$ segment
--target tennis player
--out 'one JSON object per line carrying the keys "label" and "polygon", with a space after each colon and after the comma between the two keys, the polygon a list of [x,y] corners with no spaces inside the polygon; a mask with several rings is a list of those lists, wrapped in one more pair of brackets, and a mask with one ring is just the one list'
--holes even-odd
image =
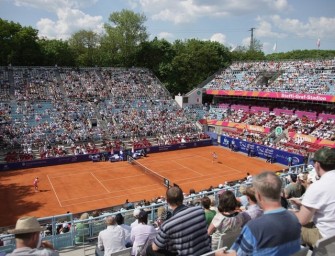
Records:
{"label": "tennis player", "polygon": [[212,163],[213,163],[217,161],[217,155],[215,151],[213,151],[212,156]]}
{"label": "tennis player", "polygon": [[33,184],[34,186],[35,192],[39,192],[38,186],[39,180],[39,179],[37,176],[34,180]]}

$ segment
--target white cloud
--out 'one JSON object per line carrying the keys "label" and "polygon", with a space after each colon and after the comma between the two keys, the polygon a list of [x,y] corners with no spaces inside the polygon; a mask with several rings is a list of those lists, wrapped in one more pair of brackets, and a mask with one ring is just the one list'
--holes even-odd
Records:
{"label": "white cloud", "polygon": [[48,12],[55,14],[58,20],[52,20],[49,18],[42,18],[37,22],[36,26],[39,31],[39,36],[44,37],[51,39],[67,39],[74,33],[80,30],[92,30],[97,33],[101,33],[103,26],[103,20],[102,16],[92,16],[85,13],[79,9],[85,7],[95,4],[98,0],[27,0],[15,0],[15,5],[20,6],[26,6],[34,8],[42,9]]}
{"label": "white cloud", "polygon": [[176,24],[193,22],[193,21],[203,17],[214,17],[235,16],[265,13],[275,13],[286,10],[290,8],[287,0],[246,0],[242,1],[230,0],[205,0],[207,1],[199,0],[130,0],[133,6],[138,4],[145,13],[154,20],[170,21]]}
{"label": "white cloud", "polygon": [[168,32],[160,32],[157,36],[158,39],[164,39],[168,41],[171,41],[175,39],[173,38],[175,38],[173,34]]}
{"label": "white cloud", "polygon": [[265,20],[261,17],[257,17],[258,22],[259,22],[257,26],[256,25],[255,34],[256,38],[267,38],[265,37],[274,38],[285,38],[287,35],[284,33],[275,32],[273,31],[273,27],[271,23]]}
{"label": "white cloud", "polygon": [[280,28],[288,33],[301,37],[318,38],[316,37],[329,38],[335,38],[335,18],[321,17],[309,17],[307,22],[305,23],[297,19],[290,19],[288,18],[284,19],[277,15],[271,16],[271,20],[276,27]]}
{"label": "white cloud", "polygon": [[[273,50],[275,42],[271,44],[272,43],[266,42],[261,43],[263,44],[263,48],[262,50],[266,53],[273,53]],[[277,53],[278,51],[278,46],[276,43]]]}
{"label": "white cloud", "polygon": [[250,46],[250,42],[251,38],[249,37],[245,37],[247,38],[242,39],[242,46],[250,47],[248,46]]}
{"label": "white cloud", "polygon": [[215,41],[225,45],[226,43],[226,35],[225,35],[221,33],[216,33],[211,36],[210,41]]}
{"label": "white cloud", "polygon": [[41,9],[48,11],[53,12],[59,9],[66,8],[80,9],[81,8],[91,6],[95,4],[99,0],[14,0],[14,4],[18,6],[24,6],[36,8]]}

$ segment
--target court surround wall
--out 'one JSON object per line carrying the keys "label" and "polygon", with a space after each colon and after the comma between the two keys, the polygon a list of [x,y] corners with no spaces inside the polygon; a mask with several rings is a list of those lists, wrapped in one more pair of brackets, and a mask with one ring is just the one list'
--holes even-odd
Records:
{"label": "court surround wall", "polygon": [[[92,161],[91,157],[93,154],[86,154],[84,155],[75,155],[62,157],[42,159],[27,161],[11,163],[0,164],[0,171],[14,170],[21,169],[40,167],[73,163],[77,162]],[[167,151],[184,149],[193,148],[213,145],[212,140],[203,140],[199,141],[170,145],[154,146],[149,148],[145,148],[148,154],[153,153],[163,152]],[[110,153],[104,152],[100,152],[99,155],[106,154]],[[125,153],[128,154],[130,153],[130,150],[126,150]],[[107,160],[109,156],[108,154]],[[117,153],[119,152],[114,152]]]}

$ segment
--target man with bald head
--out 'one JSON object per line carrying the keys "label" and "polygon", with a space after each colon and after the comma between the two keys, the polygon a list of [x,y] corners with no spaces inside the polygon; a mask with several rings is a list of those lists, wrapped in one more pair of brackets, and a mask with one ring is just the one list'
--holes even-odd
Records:
{"label": "man with bald head", "polygon": [[125,232],[117,223],[114,216],[108,216],[106,219],[107,228],[99,233],[98,238],[98,242],[96,251],[96,255],[100,256],[104,255],[105,256],[109,256],[111,253],[119,251],[125,249]]}

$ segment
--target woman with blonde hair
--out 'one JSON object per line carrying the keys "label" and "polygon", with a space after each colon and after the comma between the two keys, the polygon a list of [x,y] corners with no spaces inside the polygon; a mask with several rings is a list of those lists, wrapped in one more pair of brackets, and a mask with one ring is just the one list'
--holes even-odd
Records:
{"label": "woman with blonde hair", "polygon": [[84,221],[89,219],[89,215],[86,211],[85,213],[82,213],[79,219],[82,222],[77,223],[75,227],[76,232],[75,241],[77,243],[81,243],[85,242],[85,241],[88,236],[88,231],[89,225],[88,221],[84,222]]}

